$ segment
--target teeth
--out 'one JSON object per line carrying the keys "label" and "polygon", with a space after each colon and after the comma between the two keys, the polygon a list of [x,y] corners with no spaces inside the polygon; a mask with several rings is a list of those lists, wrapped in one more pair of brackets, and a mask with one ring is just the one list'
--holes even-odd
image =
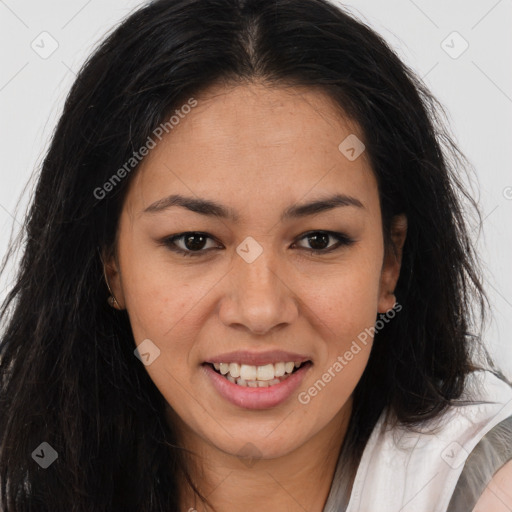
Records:
{"label": "teeth", "polygon": [[257,367],[248,365],[242,364],[240,370],[240,377],[244,379],[245,380],[256,380],[257,376]]}
{"label": "teeth", "polygon": [[258,366],[234,363],[213,363],[214,368],[231,381],[239,385],[253,387],[266,387],[280,382],[290,374],[297,368],[301,366],[302,362],[280,362],[273,364],[269,364]]}
{"label": "teeth", "polygon": [[269,387],[278,384],[290,376],[287,373],[281,380],[277,378],[267,381],[262,381],[256,380],[246,381],[241,378],[235,379],[229,375],[225,376],[232,382],[240,386],[247,387]]}
{"label": "teeth", "polygon": [[274,364],[274,373],[275,377],[282,377],[285,373],[285,363],[281,362]]}
{"label": "teeth", "polygon": [[262,381],[272,380],[274,377],[274,365],[272,364],[267,364],[269,365],[262,366],[258,366],[257,369],[257,380]]}
{"label": "teeth", "polygon": [[230,363],[229,366],[229,373],[230,373],[232,377],[236,378],[240,377],[240,365],[236,363]]}

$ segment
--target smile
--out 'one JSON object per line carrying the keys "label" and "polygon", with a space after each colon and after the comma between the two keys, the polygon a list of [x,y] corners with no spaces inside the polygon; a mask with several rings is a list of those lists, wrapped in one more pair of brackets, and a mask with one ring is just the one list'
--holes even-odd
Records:
{"label": "smile", "polygon": [[222,375],[233,384],[246,387],[268,387],[276,385],[285,380],[305,363],[290,361],[292,362],[280,362],[258,366],[253,365],[241,364],[235,362],[229,363],[216,363],[210,364],[218,374]]}
{"label": "smile", "polygon": [[245,409],[268,409],[284,403],[294,394],[313,365],[310,359],[302,362],[291,361],[253,365],[236,363],[206,362],[201,365],[205,375],[213,388],[221,397],[236,406]]}

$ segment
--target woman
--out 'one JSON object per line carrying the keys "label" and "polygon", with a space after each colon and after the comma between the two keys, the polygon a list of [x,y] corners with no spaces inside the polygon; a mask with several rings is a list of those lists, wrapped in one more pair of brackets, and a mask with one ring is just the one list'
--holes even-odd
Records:
{"label": "woman", "polygon": [[25,250],[17,280],[3,307],[7,323],[1,345],[2,364],[0,480],[1,510],[152,511],[234,510],[385,511],[498,510],[496,485],[504,478],[510,481],[512,389],[484,356],[477,332],[485,310],[485,297],[463,214],[459,166],[465,161],[442,128],[435,99],[374,32],[325,0],[158,0],[133,13],[99,47],[84,66],[70,92],[43,166],[26,226]]}

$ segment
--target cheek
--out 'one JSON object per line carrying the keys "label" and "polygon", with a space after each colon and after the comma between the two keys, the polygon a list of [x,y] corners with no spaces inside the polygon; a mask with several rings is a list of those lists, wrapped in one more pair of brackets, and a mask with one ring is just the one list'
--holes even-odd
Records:
{"label": "cheek", "polygon": [[[321,282],[317,280],[318,286],[316,295],[309,294],[309,305],[317,321],[315,331],[326,342],[320,346],[318,366],[315,371],[314,382],[309,382],[301,403],[309,403],[311,410],[328,416],[334,414],[348,399],[360,378],[367,364],[372,344],[372,333],[377,317],[379,282],[381,265],[378,257],[366,257],[362,254],[340,266],[329,276],[324,276]],[[310,282],[309,288],[313,289]]]}
{"label": "cheek", "polygon": [[353,258],[345,264],[337,266],[332,272],[320,278],[311,278],[306,285],[305,293],[308,297],[308,305],[313,308],[314,312],[331,331],[338,334],[344,341],[348,335],[357,335],[361,330],[373,324],[376,320],[378,303],[380,276],[380,261],[375,258],[370,259],[360,256]]}
{"label": "cheek", "polygon": [[165,338],[172,338],[172,330],[179,331],[181,325],[186,323],[188,317],[193,310],[208,293],[209,289],[214,285],[215,281],[209,273],[199,276],[190,268],[172,264],[163,247],[148,247],[147,240],[145,243],[127,239],[123,247],[124,251],[121,266],[123,274],[123,292],[133,331],[136,339],[150,337],[161,340]]}
{"label": "cheek", "polygon": [[316,417],[319,423],[328,421],[340,412],[351,396],[366,367],[372,347],[372,328],[375,324],[377,307],[376,292],[378,285],[378,276],[373,275],[371,280],[359,279],[343,281],[344,288],[340,288],[341,282],[333,282],[317,300],[314,313],[319,319],[315,331],[325,342],[318,347],[318,359],[314,369],[314,373],[299,392],[298,401],[311,417]]}
{"label": "cheek", "polygon": [[169,403],[186,415],[187,411],[182,409],[183,403],[179,397],[193,393],[193,383],[189,362],[194,358],[198,321],[197,315],[198,305],[207,292],[207,287],[197,286],[189,282],[183,282],[183,277],[165,268],[148,265],[133,267],[130,275],[129,284],[125,287],[131,327],[137,345],[148,338],[158,349],[158,357],[145,368],[154,383]]}
{"label": "cheek", "polygon": [[194,325],[197,329],[201,300],[208,294],[208,288],[204,282],[193,283],[180,281],[178,276],[168,275],[161,273],[151,274],[141,274],[130,279],[130,284],[126,287],[129,298],[127,302],[132,329],[136,340],[150,338],[159,346],[163,353],[172,350],[175,355],[185,352],[189,353],[193,345],[193,337]]}

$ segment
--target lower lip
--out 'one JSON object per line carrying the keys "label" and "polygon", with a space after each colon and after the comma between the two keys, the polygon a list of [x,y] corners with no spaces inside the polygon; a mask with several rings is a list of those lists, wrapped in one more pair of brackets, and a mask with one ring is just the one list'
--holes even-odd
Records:
{"label": "lower lip", "polygon": [[245,387],[233,383],[223,376],[219,374],[208,364],[203,364],[202,367],[210,379],[214,387],[219,393],[223,397],[232,404],[247,409],[265,409],[277,406],[286,401],[300,385],[312,364],[313,363],[307,362],[287,378],[278,384],[272,386],[261,388]]}

